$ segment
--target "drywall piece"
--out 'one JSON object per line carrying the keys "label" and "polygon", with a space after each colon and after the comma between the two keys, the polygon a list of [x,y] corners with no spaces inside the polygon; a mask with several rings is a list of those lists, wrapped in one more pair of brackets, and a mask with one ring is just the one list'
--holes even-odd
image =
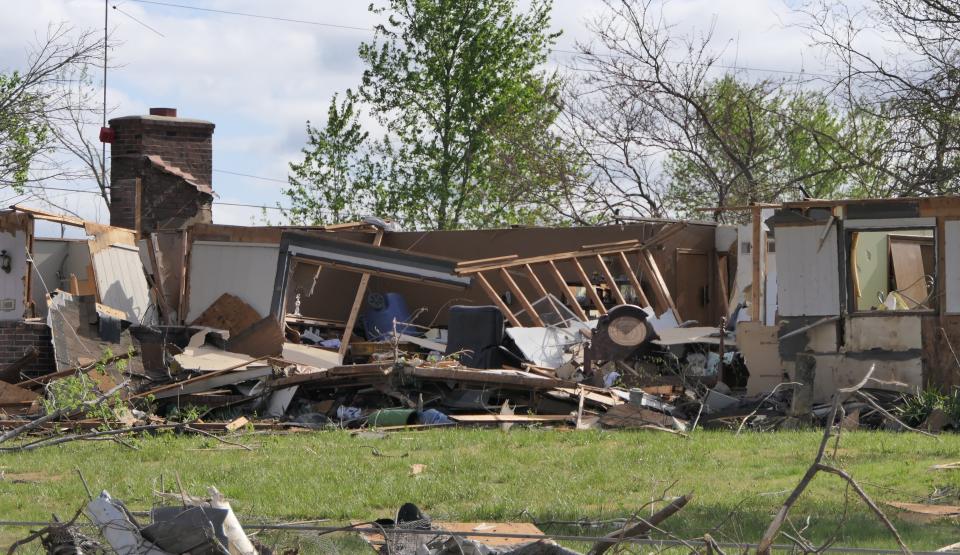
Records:
{"label": "drywall piece", "polygon": [[882,349],[888,351],[905,351],[922,348],[921,329],[921,317],[917,315],[899,315],[887,313],[881,316],[855,316],[848,318],[845,326],[846,334],[846,350],[850,352],[865,351],[873,349]]}
{"label": "drywall piece", "polygon": [[269,315],[279,249],[277,244],[213,241],[194,241],[190,248],[187,305],[184,321],[192,322],[225,293],[231,293],[251,306],[261,318]]}
{"label": "drywall piece", "polygon": [[329,368],[341,365],[341,359],[337,352],[330,351],[316,347],[305,345],[290,343],[283,343],[281,358],[285,361],[317,368]]}
{"label": "drywall piece", "polygon": [[571,358],[566,351],[573,345],[583,343],[583,338],[577,332],[562,328],[527,327],[523,328],[510,327],[506,329],[506,333],[516,344],[527,360],[538,366],[555,369]]}
{"label": "drywall piece", "polygon": [[95,240],[89,242],[97,290],[101,303],[124,312],[128,321],[137,324],[151,325],[157,321],[157,312],[151,306],[150,292],[137,246],[115,243],[97,250]]}
{"label": "drywall piece", "polygon": [[738,229],[736,226],[728,225],[718,225],[715,230],[715,249],[720,252],[729,252],[730,250],[736,243],[738,238]]}
{"label": "drywall piece", "polygon": [[675,314],[672,310],[668,310],[658,317],[656,316],[655,311],[652,307],[643,307],[643,309],[647,314],[647,320],[656,332],[666,329],[675,328],[679,325]]}
{"label": "drywall piece", "polygon": [[771,391],[778,384],[783,381],[783,367],[778,348],[778,326],[767,326],[762,323],[745,321],[738,324],[736,330],[736,341],[750,375],[747,384],[747,395],[755,395]]}
{"label": "drywall piece", "polygon": [[776,230],[777,246],[776,250],[778,290],[778,313],[782,316],[830,316],[839,314],[840,278],[838,260],[836,226],[831,227],[821,247],[819,239],[824,227],[818,224],[806,226],[778,226]]}
{"label": "drywall piece", "polygon": [[949,220],[944,223],[945,236],[943,240],[945,244],[945,267],[941,274],[940,279],[945,279],[946,291],[946,312],[951,313],[960,313],[960,220]]}
{"label": "drywall piece", "polygon": [[768,256],[766,263],[765,288],[764,294],[765,304],[765,317],[764,322],[768,324],[773,324],[776,320],[778,301],[778,292],[776,256]]}

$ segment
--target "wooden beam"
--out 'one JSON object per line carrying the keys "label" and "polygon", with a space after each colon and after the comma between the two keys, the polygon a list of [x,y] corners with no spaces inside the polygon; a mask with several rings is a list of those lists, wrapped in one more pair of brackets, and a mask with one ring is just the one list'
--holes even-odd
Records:
{"label": "wooden beam", "polygon": [[645,272],[649,275],[654,294],[660,306],[658,310],[662,311],[673,310],[678,321],[682,321],[681,317],[654,257],[649,251],[642,251],[639,255],[640,260]]}
{"label": "wooden beam", "polygon": [[946,325],[947,304],[946,279],[951,276],[946,276],[946,237],[945,224],[946,218],[943,216],[937,216],[935,237],[936,261],[937,274],[935,277],[935,285],[937,292],[937,308],[941,327]]}
{"label": "wooden beam", "polygon": [[604,261],[601,255],[595,255],[596,260],[606,281],[612,292],[617,304],[626,304],[626,301],[612,273]]}
{"label": "wooden beam", "polygon": [[23,206],[19,204],[12,205],[11,209],[32,215],[34,218],[77,227],[84,227],[85,220],[68,216],[63,216],[32,208]]}
{"label": "wooden beam", "polygon": [[536,327],[544,327],[544,323],[518,285],[509,273],[506,268],[500,268],[500,274],[502,278],[517,299]]}
{"label": "wooden beam", "polygon": [[581,320],[586,321],[589,319],[587,315],[577,300],[575,294],[567,284],[561,273],[553,261],[549,261],[545,264],[549,267],[551,276],[553,277],[557,284],[565,293],[566,297],[571,298],[571,308],[574,312]]}
{"label": "wooden beam", "polygon": [[[530,282],[536,290],[538,295],[542,298],[546,298],[556,313],[562,318],[564,314],[558,305],[560,301],[553,298],[555,297],[548,292],[539,278],[536,274],[531,265],[527,264],[523,267]],[[565,286],[565,291],[568,291]]]}
{"label": "wooden beam", "polygon": [[143,199],[142,188],[142,182],[140,176],[135,179],[135,201],[134,212],[135,222],[134,229],[136,241],[141,238],[142,220],[142,203]]}
{"label": "wooden beam", "polygon": [[586,290],[587,294],[590,298],[594,305],[600,315],[606,315],[606,310],[589,277],[577,258],[574,258],[570,260],[581,280],[582,284]]}
{"label": "wooden beam", "polygon": [[761,293],[763,285],[761,279],[761,257],[763,249],[761,242],[761,206],[754,206],[752,210],[752,216],[751,220],[752,226],[752,274],[751,297],[751,320],[755,322],[760,322],[761,308]]}
{"label": "wooden beam", "polygon": [[515,267],[527,264],[534,264],[552,261],[556,262],[595,255],[610,255],[625,252],[642,251],[660,244],[685,229],[686,223],[677,223],[663,228],[656,234],[646,241],[641,243],[633,240],[622,242],[602,244],[591,248],[585,247],[578,251],[564,252],[524,258],[517,258],[484,264],[482,260],[461,262],[457,266],[457,273],[463,275],[471,273],[496,269],[503,267]]}
{"label": "wooden beam", "polygon": [[[352,307],[348,317],[338,352],[341,362],[343,361],[352,335],[353,329],[356,324],[357,318],[364,299],[366,290],[370,277],[370,273],[363,273],[361,277]],[[380,246],[383,238],[383,230],[378,230],[373,240],[373,246]],[[281,313],[285,312],[286,306],[281,307]]]}
{"label": "wooden beam", "polygon": [[640,281],[630,266],[629,261],[625,253],[622,252],[618,254],[620,263],[621,264],[628,279],[636,292],[638,301],[640,302],[642,306],[650,306],[650,303],[642,289]]}
{"label": "wooden beam", "polygon": [[718,274],[718,282],[720,290],[721,300],[721,309],[724,316],[728,315],[729,308],[728,263],[728,255],[715,253],[715,262]]}
{"label": "wooden beam", "polygon": [[477,273],[475,276],[477,280],[490,298],[512,324],[517,327],[523,327],[503,300],[482,273]]}

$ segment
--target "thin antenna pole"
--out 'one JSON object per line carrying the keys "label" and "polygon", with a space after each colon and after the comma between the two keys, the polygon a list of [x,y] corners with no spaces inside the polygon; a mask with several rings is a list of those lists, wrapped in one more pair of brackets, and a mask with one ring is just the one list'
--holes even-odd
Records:
{"label": "thin antenna pole", "polygon": [[[109,0],[104,0],[104,17],[103,72],[103,95],[102,118],[102,127],[107,127],[107,75],[108,53],[108,20],[109,8],[108,6]],[[105,195],[107,182],[106,171],[106,142],[102,142],[101,173],[101,183],[104,188],[103,192]]]}

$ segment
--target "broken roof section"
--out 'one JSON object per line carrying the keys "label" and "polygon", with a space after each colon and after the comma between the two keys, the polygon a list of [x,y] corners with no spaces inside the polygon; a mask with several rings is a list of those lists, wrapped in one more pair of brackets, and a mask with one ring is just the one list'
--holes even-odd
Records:
{"label": "broken roof section", "polygon": [[183,170],[175,166],[158,155],[145,155],[144,158],[156,168],[169,174],[179,178],[196,188],[200,192],[212,195],[214,194],[211,184],[202,182],[196,177],[190,173]]}

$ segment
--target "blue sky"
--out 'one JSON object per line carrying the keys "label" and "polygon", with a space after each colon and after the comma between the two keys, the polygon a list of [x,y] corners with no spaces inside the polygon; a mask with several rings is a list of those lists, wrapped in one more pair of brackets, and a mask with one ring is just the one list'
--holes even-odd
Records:
{"label": "blue sky", "polygon": [[[281,193],[289,162],[297,159],[305,138],[305,120],[322,124],[331,95],[358,84],[363,68],[357,56],[357,46],[373,35],[369,31],[238,16],[134,0],[110,0],[109,27],[114,43],[108,89],[110,117],[146,113],[150,106],[177,107],[181,116],[211,120],[217,125],[214,137],[214,187],[221,202],[274,206],[284,202]],[[809,49],[808,40],[797,30],[784,26],[797,17],[783,0],[673,0],[665,4],[666,16],[679,32],[706,31],[713,24],[718,45],[723,45],[723,63],[759,68],[814,71],[821,66]],[[65,22],[77,29],[103,29],[103,0],[0,0],[0,71],[23,66],[29,44],[45,33],[49,25]],[[368,29],[377,21],[367,10],[368,1],[298,0],[170,0],[172,4],[214,10],[225,10]],[[553,28],[563,31],[557,49],[572,50],[576,41],[590,41],[586,23],[603,9],[600,0],[554,0]],[[108,221],[107,211],[94,195],[64,193],[56,200],[86,218]],[[247,225],[262,221],[260,208],[218,205],[215,200],[214,219],[217,223]],[[551,66],[563,69],[570,56],[559,52],[551,57]],[[256,175],[270,180],[242,177],[228,172]],[[75,188],[91,189],[92,183],[74,183]],[[277,223],[280,214],[269,210],[270,219]]]}

